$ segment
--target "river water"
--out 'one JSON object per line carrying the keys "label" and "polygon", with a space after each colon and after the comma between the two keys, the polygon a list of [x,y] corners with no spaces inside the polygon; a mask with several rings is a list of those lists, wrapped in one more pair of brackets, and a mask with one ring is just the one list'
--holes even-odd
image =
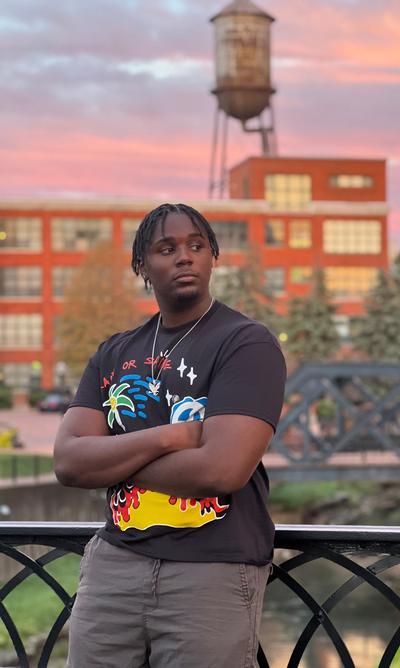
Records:
{"label": "river water", "polygon": [[[329,616],[346,645],[357,668],[376,668],[392,636],[400,624],[400,612],[376,590],[366,583],[364,583],[336,606]],[[299,638],[312,616],[308,607],[280,581],[273,581],[267,588],[263,613],[260,639],[271,668],[286,668],[293,650]],[[292,576],[321,604],[352,576],[348,571],[326,560],[318,559],[291,572]],[[339,668],[343,665],[333,644],[325,630],[319,627],[309,643],[300,663],[301,668]],[[400,566],[390,568],[379,577],[400,595]],[[365,567],[379,559],[375,556],[358,559],[357,563]],[[276,563],[293,555],[277,551],[275,557]]]}

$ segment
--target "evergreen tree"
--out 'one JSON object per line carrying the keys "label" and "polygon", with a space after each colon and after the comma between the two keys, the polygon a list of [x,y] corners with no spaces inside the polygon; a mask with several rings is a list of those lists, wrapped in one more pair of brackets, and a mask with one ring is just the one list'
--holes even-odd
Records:
{"label": "evergreen tree", "polygon": [[215,296],[230,307],[238,310],[249,317],[264,324],[276,335],[280,334],[282,317],[276,311],[274,297],[265,280],[261,261],[258,252],[254,249],[247,254],[244,265],[240,267],[227,267],[226,275],[220,275],[212,284],[212,291]]}
{"label": "evergreen tree", "polygon": [[372,289],[367,298],[365,305],[366,315],[359,322],[359,330],[354,342],[356,348],[363,352],[373,361],[400,362],[400,255],[394,262],[392,274],[388,274],[382,271],[380,272],[376,286]]}
{"label": "evergreen tree", "polygon": [[135,308],[134,278],[127,280],[128,265],[126,256],[123,251],[115,248],[110,243],[100,245],[87,255],[74,275],[72,280],[65,293],[64,310],[61,317],[58,335],[60,340],[59,358],[66,363],[73,377],[78,378],[81,374],[89,356],[93,354],[100,343],[114,333],[132,328],[142,319]]}
{"label": "evergreen tree", "polygon": [[332,358],[340,346],[340,338],[334,321],[335,307],[330,303],[324,280],[323,272],[319,270],[315,273],[313,289],[308,297],[296,297],[291,299],[288,306],[288,313],[286,319],[286,331],[288,338],[285,347],[298,363],[314,361],[319,362]]}

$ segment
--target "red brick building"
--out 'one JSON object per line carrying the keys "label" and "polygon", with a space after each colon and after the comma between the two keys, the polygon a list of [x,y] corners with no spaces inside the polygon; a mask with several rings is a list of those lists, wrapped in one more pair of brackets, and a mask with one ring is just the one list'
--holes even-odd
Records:
{"label": "red brick building", "polygon": [[[385,161],[378,160],[277,158],[262,157],[248,159],[233,168],[230,174],[230,199],[189,202],[206,216],[214,226],[222,251],[216,276],[226,268],[243,264],[248,248],[256,247],[261,257],[267,283],[276,296],[280,309],[284,310],[287,299],[294,295],[304,295],[310,290],[314,267],[324,268],[327,285],[337,306],[338,324],[344,325],[349,317],[362,314],[364,294],[374,285],[378,270],[388,268],[387,235],[387,207],[385,191]],[[40,368],[44,387],[53,386],[57,359],[54,341],[56,322],[63,309],[63,292],[74,270],[88,251],[101,241],[109,240],[126,250],[128,267],[133,234],[144,214],[158,205],[159,201],[123,200],[0,200],[0,368],[7,383],[20,387],[26,385],[34,367]],[[144,312],[151,312],[156,304],[141,291],[140,305]]]}

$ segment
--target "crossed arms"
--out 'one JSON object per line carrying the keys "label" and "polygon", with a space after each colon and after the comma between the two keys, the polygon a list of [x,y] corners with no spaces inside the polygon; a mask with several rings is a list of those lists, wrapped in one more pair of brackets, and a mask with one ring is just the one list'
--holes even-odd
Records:
{"label": "crossed arms", "polygon": [[74,407],[68,410],[61,424],[56,438],[54,454],[56,476],[62,484],[74,487],[91,488],[108,487],[130,478],[134,479],[136,485],[155,491],[182,497],[208,497],[227,494],[242,488],[250,478],[262,457],[273,435],[273,427],[259,418],[233,414],[210,417],[203,422],[186,422],[159,426],[111,437],[102,411],[88,408]]}

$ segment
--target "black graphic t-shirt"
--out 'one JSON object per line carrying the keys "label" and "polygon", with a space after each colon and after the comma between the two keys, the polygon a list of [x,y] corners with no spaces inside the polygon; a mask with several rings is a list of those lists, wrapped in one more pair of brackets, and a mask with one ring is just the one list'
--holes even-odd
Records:
{"label": "black graphic t-shirt", "polygon": [[[217,301],[197,326],[172,350],[175,345],[194,323],[187,323],[181,328],[159,328],[154,361],[151,356],[158,314],[138,329],[114,335],[103,343],[89,361],[71,406],[89,407],[103,411],[111,434],[120,434],[180,421],[205,420],[212,416],[238,414],[258,418],[276,427],[282,407],[286,368],[279,344],[267,328]],[[242,489],[229,495],[210,498],[180,498],[137,487],[133,478],[109,489],[107,495],[106,525],[98,532],[106,541],[155,558],[186,561],[220,561],[265,564],[272,558],[274,528],[267,510],[268,480],[261,463],[250,480]],[[163,350],[172,351],[169,356],[160,357]]]}

